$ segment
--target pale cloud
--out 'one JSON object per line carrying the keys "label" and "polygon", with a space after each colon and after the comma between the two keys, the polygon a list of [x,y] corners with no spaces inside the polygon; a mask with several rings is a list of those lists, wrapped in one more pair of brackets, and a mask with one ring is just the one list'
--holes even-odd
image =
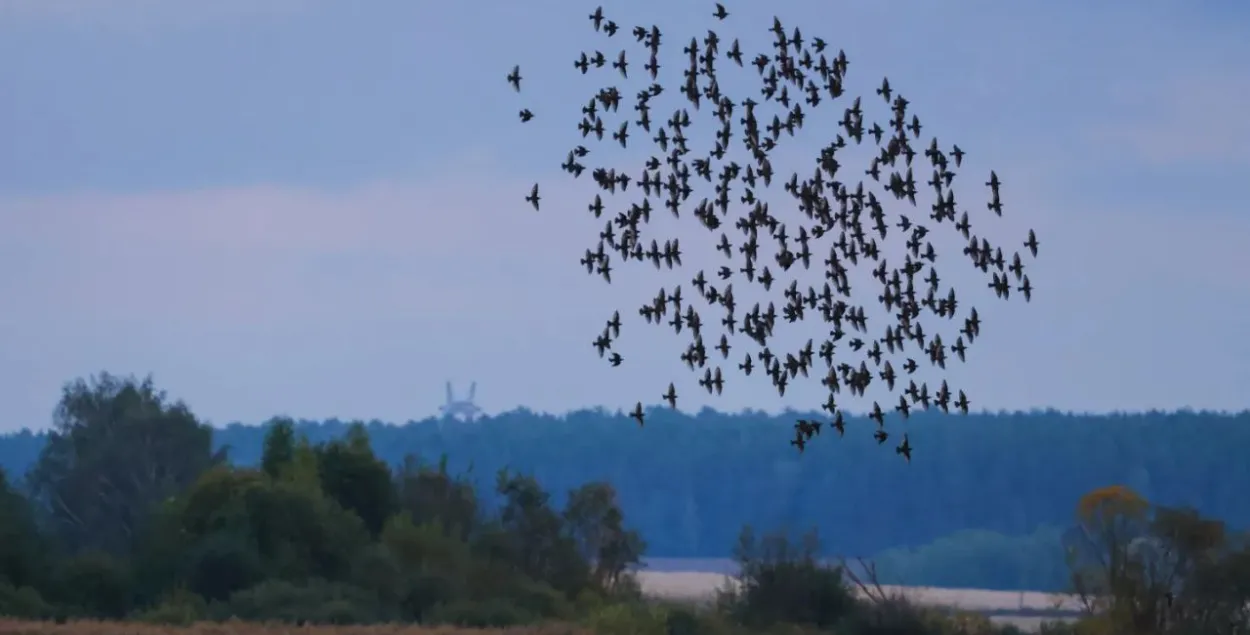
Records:
{"label": "pale cloud", "polygon": [[0,20],[7,21],[9,27],[43,23],[81,27],[129,30],[158,27],[183,26],[208,22],[289,15],[305,9],[314,4],[309,0],[215,0],[208,2],[193,0],[0,0]]}
{"label": "pale cloud", "polygon": [[[348,416],[401,420],[435,412],[445,379],[478,380],[482,404],[492,412],[522,405],[541,410],[653,401],[675,379],[685,408],[807,408],[824,399],[815,379],[778,397],[765,381],[738,379],[723,398],[706,398],[677,358],[686,342],[641,324],[636,309],[662,286],[684,285],[697,269],[720,266],[700,229],[657,213],[656,238],[681,237],[687,266],[678,273],[620,266],[610,287],[580,269],[577,260],[602,226],[585,211],[592,187],[556,171],[577,134],[565,124],[601,78],[570,78],[569,59],[593,34],[558,41],[541,34],[585,29],[584,13],[503,2],[469,13],[456,3],[395,3],[369,13],[330,4],[237,38],[233,57],[212,47],[239,34],[236,24],[204,29],[202,40],[175,33],[87,38],[56,28],[30,32],[0,71],[16,100],[0,105],[0,130],[13,142],[0,149],[0,291],[5,346],[0,352],[0,428],[44,424],[61,381],[97,370],[146,373],[214,421],[258,420],[279,412],[309,417]],[[960,243],[942,237],[940,271],[985,318],[984,337],[947,376],[981,407],[1098,410],[1178,407],[1241,408],[1250,378],[1250,349],[1236,338],[1250,309],[1250,266],[1244,248],[1250,229],[1237,179],[1204,177],[1207,162],[1245,166],[1248,131],[1235,111],[1250,90],[1232,71],[1246,46],[1202,29],[1174,3],[1005,6],[988,2],[904,12],[878,3],[794,3],[781,8],[752,3],[732,10],[746,50],[767,48],[766,33],[743,26],[769,23],[774,9],[793,24],[829,24],[852,60],[852,90],[879,121],[886,105],[870,96],[883,73],[913,102],[929,133],[969,151],[956,190],[983,234],[1010,253],[1036,228],[1043,251],[1031,269],[1035,301],[998,303],[959,259]],[[32,24],[168,25],[250,17],[254,5],[300,11],[309,3],[169,3],[145,18],[143,0],[58,3],[0,1],[0,24]],[[662,14],[666,34],[705,28],[704,9],[648,1],[620,6],[620,24],[645,23]],[[620,344],[627,363],[613,370],[596,358],[590,343],[614,308],[630,323]],[[812,170],[810,146],[785,146],[774,162],[778,174]],[[982,184],[992,167],[1004,181],[1005,218],[986,214]],[[533,90],[510,94],[502,78],[512,63],[522,63]],[[814,324],[781,328],[778,349],[824,333]],[[837,106],[809,114],[812,132],[836,130]],[[542,182],[543,210],[535,213],[522,200],[534,180]],[[523,128],[514,119],[522,104],[541,114]],[[446,100],[428,100],[427,87],[456,86]],[[755,90],[751,71],[725,90]],[[596,145],[593,160],[625,165]],[[746,347],[739,341],[726,366],[733,371]],[[846,156],[845,171],[862,170],[861,156]],[[738,286],[743,302],[764,298]],[[814,271],[799,284],[820,284]],[[344,44],[327,53],[327,37]]]}
{"label": "pale cloud", "polygon": [[1183,70],[1151,81],[1117,84],[1111,91],[1112,99],[1108,105],[1115,115],[1100,122],[1091,134],[1096,142],[1119,144],[1134,157],[1158,165],[1173,166],[1190,162],[1210,163],[1231,162],[1250,169],[1250,118],[1245,115],[1246,105],[1250,103],[1250,79],[1241,66],[1236,68]]}
{"label": "pale cloud", "polygon": [[[354,310],[355,300],[401,313],[416,303],[425,311],[472,310],[496,301],[478,288],[489,281],[465,273],[471,269],[484,278],[546,265],[560,252],[551,245],[536,247],[565,233],[549,215],[528,216],[520,200],[529,185],[501,176],[489,190],[474,186],[470,173],[456,172],[408,182],[380,181],[335,191],[296,187],[266,186],[132,194],[81,194],[9,200],[4,205],[8,226],[0,242],[28,253],[30,269],[3,277],[11,284],[38,282],[38,287],[58,289],[54,300],[62,306],[26,307],[31,311],[118,311],[118,317],[256,321],[258,313],[282,321],[310,312],[328,315]],[[433,307],[425,300],[431,296],[441,298]],[[575,264],[574,251],[562,254]]]}
{"label": "pale cloud", "polygon": [[[634,310],[661,285],[686,284],[696,269],[718,265],[693,227],[656,218],[665,231],[683,237],[687,267],[681,272],[648,272],[649,266],[623,265],[610,287],[580,271],[576,260],[601,226],[584,211],[589,189],[554,177],[544,179],[544,209],[536,214],[521,200],[530,183],[479,160],[424,177],[381,181],[336,190],[273,186],[119,195],[79,195],[4,202],[10,228],[1,242],[23,256],[25,269],[0,273],[0,291],[13,300],[8,327],[29,336],[8,353],[38,359],[45,385],[26,400],[45,408],[60,380],[101,367],[153,371],[215,419],[262,418],[276,412],[402,419],[434,410],[444,377],[480,381],[484,404],[496,411],[520,405],[557,412],[576,405],[628,406],[635,399],[654,402],[670,378],[683,387],[686,407],[808,408],[823,398],[814,380],[778,399],[765,382],[739,379],[730,396],[705,399],[676,359],[684,343],[640,322]],[[966,199],[983,232],[1009,252],[1035,227],[1044,246],[1030,276],[1037,288],[1034,303],[997,303],[958,259],[958,241],[945,241],[943,276],[981,309],[987,331],[964,366],[954,366],[947,375],[985,408],[1064,407],[1084,410],[1191,405],[1237,408],[1235,385],[1250,378],[1246,358],[1224,340],[1250,306],[1243,241],[1250,235],[1250,217],[1209,214],[1182,218],[1132,197],[1107,205],[1051,194],[1063,176],[1010,156],[1001,166],[1009,212],[1002,220],[977,211],[979,183],[968,176]],[[629,323],[621,348],[630,363],[610,370],[596,358],[589,343],[613,309],[620,309]],[[58,345],[68,332],[84,338],[85,350],[44,358],[36,351]],[[776,348],[798,345],[814,331],[783,326]],[[1186,370],[1206,364],[1226,371],[1202,378]],[[815,272],[800,283],[820,283]]]}

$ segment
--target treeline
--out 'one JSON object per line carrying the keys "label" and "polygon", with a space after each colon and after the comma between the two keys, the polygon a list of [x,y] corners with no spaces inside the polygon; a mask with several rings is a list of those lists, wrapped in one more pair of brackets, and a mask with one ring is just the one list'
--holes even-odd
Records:
{"label": "treeline", "polygon": [[[604,635],[744,635],[749,632],[834,633],[845,635],[1004,633],[982,617],[918,607],[885,591],[860,568],[830,563],[818,535],[783,529],[759,536],[746,524],[729,544],[739,574],[711,608],[658,604],[643,597],[633,574],[647,547],[607,479],[575,484],[557,502],[550,488],[523,471],[501,468],[481,487],[452,471],[445,454],[435,463],[410,455],[392,467],[375,449],[386,445],[363,424],[343,426],[339,437],[312,439],[290,421],[274,420],[255,441],[253,465],[231,464],[228,449],[214,443],[214,431],[180,402],[171,402],[149,382],[105,376],[67,384],[40,453],[19,483],[0,471],[0,617],[127,619],[166,624],[228,619],[345,624],[401,621],[470,626],[500,626],[551,621],[579,624]],[[1010,538],[991,532],[964,531],[919,549],[895,548],[876,563],[904,575],[933,567],[965,572],[974,587],[977,568],[1011,562],[1031,571],[1059,566],[1090,612],[1075,632],[1054,625],[1051,632],[1238,633],[1250,624],[1250,542],[1245,534],[1188,508],[1159,505],[1118,484],[1093,490],[1079,499],[1070,528]],[[456,428],[456,435],[489,432],[486,426]],[[882,528],[859,522],[854,530],[871,534]]]}
{"label": "treeline", "polygon": [[[720,594],[713,608],[658,604],[642,597],[632,571],[647,548],[606,481],[585,482],[567,491],[559,505],[534,476],[501,468],[483,489],[450,472],[447,459],[427,463],[411,455],[394,468],[378,457],[365,425],[346,426],[341,437],[312,441],[288,421],[274,421],[257,440],[255,465],[233,465],[225,448],[214,448],[213,431],[180,402],[171,402],[151,384],[107,376],[67,384],[42,450],[20,483],[0,472],[0,618],[133,620],[164,624],[233,619],[337,624],[395,622],[496,626],[553,621],[581,625],[604,635],[739,635],[762,632],[836,632],[850,635],[967,633],[968,615],[955,622],[943,613],[895,602],[857,599],[845,569],[824,563],[814,534],[799,541],[784,533],[757,536],[747,527],[730,546],[740,570],[737,588]],[[999,633],[982,617],[976,633]]]}
{"label": "treeline", "polygon": [[552,504],[548,491],[529,475],[500,470],[491,484],[499,504],[488,509],[471,485],[449,473],[445,462],[430,464],[410,456],[395,470],[376,456],[364,426],[349,426],[341,438],[313,443],[286,422],[275,422],[257,442],[260,459],[253,467],[230,465],[226,452],[212,448],[212,431],[180,403],[171,403],[149,383],[107,377],[69,384],[57,409],[54,429],[21,487],[0,473],[0,615],[46,618],[86,617],[177,622],[230,618],[340,623],[406,621],[486,625],[514,624],[574,615],[577,603],[601,603],[630,590],[629,570],[637,564],[646,544],[627,524],[610,484],[587,482],[568,492],[561,507]]}
{"label": "treeline", "polygon": [[[910,465],[871,438],[872,422],[854,420],[841,440],[828,429],[800,457],[788,443],[794,418],[803,415],[723,414],[707,410],[691,416],[659,408],[650,412],[643,430],[627,416],[601,411],[581,411],[560,417],[517,411],[470,424],[427,420],[404,425],[366,424],[377,458],[395,467],[411,454],[431,461],[450,456],[450,469],[489,492],[495,472],[504,467],[531,474],[559,499],[567,492],[586,482],[606,481],[615,487],[620,505],[658,557],[726,557],[740,526],[820,528],[830,554],[869,556],[891,549],[916,549],[965,531],[985,531],[1016,539],[1072,525],[1072,500],[1109,483],[1124,483],[1163,505],[1187,505],[1237,526],[1250,526],[1250,508],[1242,503],[1250,485],[1250,463],[1239,459],[1242,447],[1250,447],[1250,415],[1185,412],[1097,416],[1042,412],[968,416],[916,415],[907,421],[888,420],[889,429],[908,432],[915,451]],[[227,448],[236,465],[258,466],[266,426],[231,425],[213,433],[214,449]],[[25,433],[0,439],[0,464],[19,475],[32,465],[44,443],[43,436]],[[342,437],[350,427],[346,422],[297,422],[296,431],[317,443]]]}

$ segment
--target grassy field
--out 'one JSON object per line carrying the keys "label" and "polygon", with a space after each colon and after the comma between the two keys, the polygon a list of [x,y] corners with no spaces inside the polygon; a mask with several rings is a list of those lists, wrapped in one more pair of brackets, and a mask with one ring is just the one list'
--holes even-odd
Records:
{"label": "grassy field", "polygon": [[7,635],[163,635],[174,633],[181,635],[446,635],[589,635],[588,631],[576,626],[550,625],[501,629],[484,629],[445,627],[424,627],[409,625],[354,626],[298,626],[241,622],[201,623],[185,627],[162,626],[128,622],[77,621],[60,624],[45,622],[30,622],[0,619],[0,633]]}
{"label": "grassy field", "polygon": [[[995,622],[1012,624],[1025,631],[1036,631],[1043,620],[1074,619],[1080,608],[1079,600],[1075,596],[1028,591],[1020,592],[883,585],[882,590],[888,594],[905,596],[917,604],[934,607],[958,609],[986,614]],[[716,591],[732,583],[732,579],[723,574],[700,572],[675,572],[639,571],[638,576],[644,595],[670,600],[703,603],[714,601]]]}
{"label": "grassy field", "polygon": [[[1081,609],[1077,597],[1031,591],[1019,592],[973,589],[958,589],[927,587],[912,587],[884,585],[883,589],[888,593],[904,595],[919,604],[930,606],[954,607],[981,612],[1024,611],[1052,611],[1075,612]],[[714,599],[716,590],[733,581],[723,574],[698,572],[664,572],[642,571],[637,574],[644,593],[651,596],[674,600],[707,601]]]}
{"label": "grassy field", "polygon": [[[479,629],[448,627],[425,627],[410,625],[352,626],[299,626],[242,622],[202,623],[187,627],[175,627],[122,622],[78,621],[61,624],[0,619],[0,633],[7,635],[161,635],[172,633],[191,635],[365,635],[589,635],[589,631],[575,625],[549,625],[503,629]],[[1041,621],[1073,617],[1079,606],[1075,597],[1035,592],[1011,592],[971,589],[883,586],[885,593],[902,595],[921,605],[937,607],[955,608],[987,614],[995,622],[1013,624],[1025,631],[1036,631]],[[659,599],[687,602],[704,603],[714,601],[716,590],[733,582],[726,575],[717,573],[641,571],[638,575],[644,594]]]}

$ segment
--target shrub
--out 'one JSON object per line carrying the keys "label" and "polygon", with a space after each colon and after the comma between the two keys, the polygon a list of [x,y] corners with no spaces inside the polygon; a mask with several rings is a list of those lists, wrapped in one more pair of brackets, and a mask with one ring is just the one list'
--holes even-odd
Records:
{"label": "shrub", "polygon": [[840,568],[819,562],[819,540],[814,532],[808,534],[797,544],[783,533],[773,533],[758,541],[749,526],[741,532],[735,555],[740,571],[736,585],[718,593],[718,607],[737,623],[754,628],[767,628],[779,624],[798,624],[827,629],[855,612],[857,604]]}
{"label": "shrub", "polygon": [[705,631],[697,613],[686,606],[675,606],[668,609],[665,621],[665,635],[701,635]]}
{"label": "shrub", "polygon": [[215,604],[211,611],[218,618],[236,617],[248,621],[274,620],[293,623],[306,622],[324,624],[370,623],[385,619],[376,595],[365,589],[314,579],[302,585],[280,580],[270,580],[233,594],[227,602]]}
{"label": "shrub", "polygon": [[668,613],[662,609],[645,603],[618,603],[606,605],[590,614],[585,621],[587,626],[597,635],[666,635],[668,631],[667,623]]}
{"label": "shrub", "polygon": [[6,581],[0,580],[0,615],[18,618],[31,619],[39,619],[48,617],[53,614],[53,609],[44,599],[37,590],[27,586],[17,587]]}
{"label": "shrub", "polygon": [[178,589],[167,595],[156,605],[133,616],[136,621],[155,624],[186,626],[202,620],[206,617],[208,610],[208,604],[203,598],[192,592],[182,589]]}
{"label": "shrub", "polygon": [[214,531],[203,538],[189,550],[186,559],[185,575],[189,589],[202,598],[212,601],[225,600],[238,591],[249,587],[261,580],[263,575],[261,559],[250,539],[242,531]]}
{"label": "shrub", "polygon": [[528,624],[538,621],[538,616],[503,598],[496,598],[487,600],[477,601],[464,600],[438,606],[429,612],[426,623],[435,624],[446,624],[469,628],[501,628]]}
{"label": "shrub", "polygon": [[56,599],[69,607],[71,612],[95,617],[120,618],[127,614],[132,604],[132,581],[127,565],[111,555],[97,551],[87,551],[66,560],[60,568]]}

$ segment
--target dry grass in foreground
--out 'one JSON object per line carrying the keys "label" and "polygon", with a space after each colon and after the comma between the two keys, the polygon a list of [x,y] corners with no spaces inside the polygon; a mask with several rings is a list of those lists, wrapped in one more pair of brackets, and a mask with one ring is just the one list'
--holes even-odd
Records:
{"label": "dry grass in foreground", "polygon": [[589,631],[573,625],[548,625],[525,627],[478,629],[447,626],[422,626],[401,624],[366,626],[298,626],[276,623],[251,623],[239,621],[216,623],[206,622],[184,627],[157,625],[129,622],[73,621],[62,624],[0,619],[0,633],[7,635],[164,635],[168,634],[187,635],[304,635],[589,635]]}

